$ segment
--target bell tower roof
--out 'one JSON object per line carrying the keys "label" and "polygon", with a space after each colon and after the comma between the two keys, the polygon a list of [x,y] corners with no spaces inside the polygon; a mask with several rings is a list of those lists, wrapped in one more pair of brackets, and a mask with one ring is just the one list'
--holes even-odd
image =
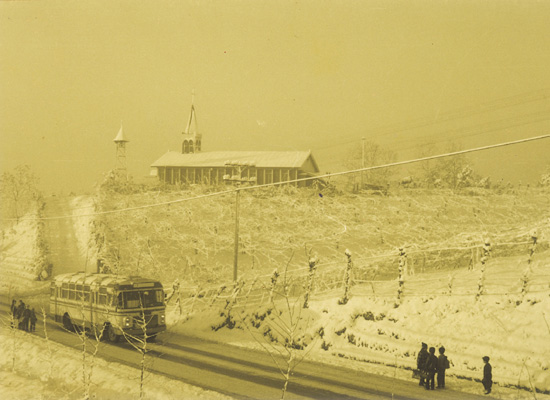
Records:
{"label": "bell tower roof", "polygon": [[121,126],[119,131],[117,135],[114,140],[115,143],[125,142],[129,142],[129,140],[127,140],[124,134],[123,129],[122,123],[121,121]]}

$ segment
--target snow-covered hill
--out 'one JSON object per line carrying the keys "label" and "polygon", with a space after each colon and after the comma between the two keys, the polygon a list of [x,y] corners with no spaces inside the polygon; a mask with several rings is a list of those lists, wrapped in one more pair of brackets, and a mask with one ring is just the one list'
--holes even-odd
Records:
{"label": "snow-covered hill", "polygon": [[[309,356],[331,362],[334,357],[347,360],[358,368],[378,369],[393,375],[395,371],[383,367],[396,367],[407,376],[416,365],[416,357],[422,341],[436,348],[444,346],[452,365],[447,375],[460,379],[481,380],[483,373],[483,356],[490,355],[493,368],[493,379],[501,387],[516,387],[550,393],[550,251],[540,255],[531,267],[532,278],[545,279],[545,283],[532,286],[532,291],[521,300],[520,281],[526,265],[525,257],[510,257],[494,260],[487,266],[487,277],[501,277],[499,294],[485,294],[476,299],[476,294],[434,295],[431,286],[438,281],[448,282],[448,273],[429,273],[409,279],[409,283],[415,280],[414,290],[406,294],[397,307],[395,285],[389,285],[387,291],[381,287],[376,298],[364,295],[354,295],[346,305],[338,303],[343,291],[339,289],[316,300],[314,295],[309,302],[309,308],[300,310],[300,326],[297,330],[296,341],[308,345]],[[267,341],[265,333],[269,327],[269,336],[275,336],[280,341],[284,341],[286,335],[275,332],[274,325],[280,326],[283,318],[289,326],[288,308],[282,300],[272,305],[266,302],[261,306],[236,305],[232,311],[235,327],[213,330],[224,319],[225,302],[220,302],[193,315],[185,315],[172,329],[190,335],[197,335],[244,346],[260,347],[258,341],[253,338],[252,333],[263,342]],[[479,275],[477,271],[461,271],[463,275]],[[302,298],[292,310],[297,313],[303,302]],[[178,312],[174,310],[174,320],[178,320]],[[462,279],[459,271],[454,279]],[[282,317],[277,312],[283,311]]]}
{"label": "snow-covered hill", "polygon": [[[347,304],[338,304],[343,294],[341,285],[323,287],[322,291],[312,293],[307,310],[302,308],[303,296],[288,298],[301,309],[297,343],[308,357],[329,363],[339,363],[356,368],[409,380],[421,341],[435,347],[444,346],[452,363],[447,384],[449,388],[481,393],[481,356],[491,356],[495,385],[492,396],[497,398],[520,399],[550,399],[543,391],[550,392],[550,278],[550,252],[543,249],[535,254],[528,278],[527,295],[521,296],[521,290],[527,264],[527,246],[523,245],[523,255],[498,254],[491,258],[485,269],[485,293],[476,297],[476,287],[481,272],[478,262],[471,271],[467,265],[457,268],[425,271],[406,277],[404,294],[400,302],[396,301],[397,280],[393,279],[377,282],[357,281],[351,289],[351,298]],[[280,301],[270,305],[268,292],[261,294],[265,301],[249,301],[241,296],[233,306],[232,317],[235,325],[231,330],[226,326],[220,328],[226,316],[227,296],[202,298],[182,284],[182,315],[175,305],[175,297],[170,301],[169,330],[249,347],[258,347],[268,337],[283,339],[284,333],[272,330],[267,336],[266,329],[272,324],[290,317]],[[47,397],[67,396],[78,391],[78,385],[71,385],[72,377],[61,372],[45,377],[43,369],[35,369],[32,362],[46,354],[43,341],[29,334],[18,332],[20,346],[25,349],[16,370],[12,372],[9,356],[12,346],[3,329],[0,339],[2,386],[3,398],[29,398],[30,393],[40,393]],[[32,221],[23,221],[4,235],[2,246],[2,292],[25,297],[30,304],[47,286],[47,282],[36,281],[28,266],[35,254],[33,244],[37,242],[38,225]],[[72,214],[81,216],[73,220],[75,234],[81,254],[98,251],[91,247],[94,223],[88,216],[90,202],[82,199],[73,202]],[[121,376],[109,370],[110,365],[105,365],[105,375],[98,373],[97,378],[105,392],[121,398],[131,391],[124,376],[135,372],[128,368]],[[156,398],[170,398],[164,388],[177,387],[178,393],[188,393],[188,398],[222,398],[217,394],[205,392],[174,382],[159,381],[159,385],[149,387]],[[506,216],[508,229],[513,225],[513,233],[528,231],[536,220],[543,229],[542,234],[548,235],[548,227],[539,223],[547,217],[541,212],[538,221],[533,215],[524,226]],[[75,350],[56,348],[63,360],[58,366],[75,370],[81,355]],[[156,219],[156,230],[170,225]],[[449,272],[453,278],[453,292],[449,293]],[[336,270],[327,269],[324,276],[341,273]],[[129,234],[129,221],[121,227]],[[165,287],[171,287],[171,279],[164,279]],[[274,305],[283,313],[277,315]],[[514,218],[524,218],[519,212]]]}

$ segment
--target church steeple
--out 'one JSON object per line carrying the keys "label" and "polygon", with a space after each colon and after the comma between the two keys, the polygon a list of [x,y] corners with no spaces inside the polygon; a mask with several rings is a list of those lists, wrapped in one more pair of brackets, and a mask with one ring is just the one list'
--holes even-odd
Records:
{"label": "church steeple", "polygon": [[201,147],[202,135],[198,131],[194,105],[194,90],[192,96],[192,101],[190,113],[188,122],[184,132],[181,134],[183,135],[182,152],[183,154],[192,153],[196,153],[201,151]]}

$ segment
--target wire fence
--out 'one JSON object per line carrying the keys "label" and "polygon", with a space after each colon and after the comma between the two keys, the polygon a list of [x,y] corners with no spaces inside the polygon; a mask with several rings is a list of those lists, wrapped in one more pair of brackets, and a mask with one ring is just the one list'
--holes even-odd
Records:
{"label": "wire fence", "polygon": [[[309,266],[286,271],[275,270],[272,274],[244,277],[236,282],[230,282],[219,285],[175,287],[169,290],[169,302],[177,305],[182,313],[189,313],[207,308],[223,306],[232,303],[235,307],[256,306],[266,305],[285,296],[296,298],[302,296],[309,300],[319,301],[338,298],[345,303],[350,296],[372,298],[395,298],[398,304],[403,298],[443,296],[479,297],[508,295],[522,299],[525,295],[550,291],[550,268],[543,263],[537,263],[534,249],[548,249],[550,242],[538,242],[533,238],[529,241],[504,242],[497,244],[470,245],[415,250],[407,254],[403,248],[399,252],[355,259],[349,253],[347,261],[318,264],[310,260]],[[498,257],[516,256],[504,263],[516,263],[515,268],[503,268],[503,263]],[[392,268],[393,276],[384,273],[384,278],[376,278],[382,268]],[[430,271],[430,276],[424,273]]]}

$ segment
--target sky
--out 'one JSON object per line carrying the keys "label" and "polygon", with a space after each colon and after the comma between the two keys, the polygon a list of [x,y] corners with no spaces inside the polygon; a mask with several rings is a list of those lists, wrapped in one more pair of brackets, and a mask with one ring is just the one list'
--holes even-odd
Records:
{"label": "sky", "polygon": [[[2,173],[24,163],[32,166],[46,191],[89,192],[102,175],[116,166],[115,139],[121,124],[128,139],[127,160],[129,171],[135,177],[147,176],[151,164],[168,150],[180,150],[193,93],[199,131],[203,134],[203,151],[230,150],[311,150],[322,172],[344,171],[346,157],[360,146],[363,137],[394,150],[399,161],[454,148],[469,148],[550,133],[550,1],[371,1],[337,0],[219,1],[0,1],[0,165]],[[536,182],[550,159],[550,139],[475,154],[470,157],[478,173],[513,182]]]}

